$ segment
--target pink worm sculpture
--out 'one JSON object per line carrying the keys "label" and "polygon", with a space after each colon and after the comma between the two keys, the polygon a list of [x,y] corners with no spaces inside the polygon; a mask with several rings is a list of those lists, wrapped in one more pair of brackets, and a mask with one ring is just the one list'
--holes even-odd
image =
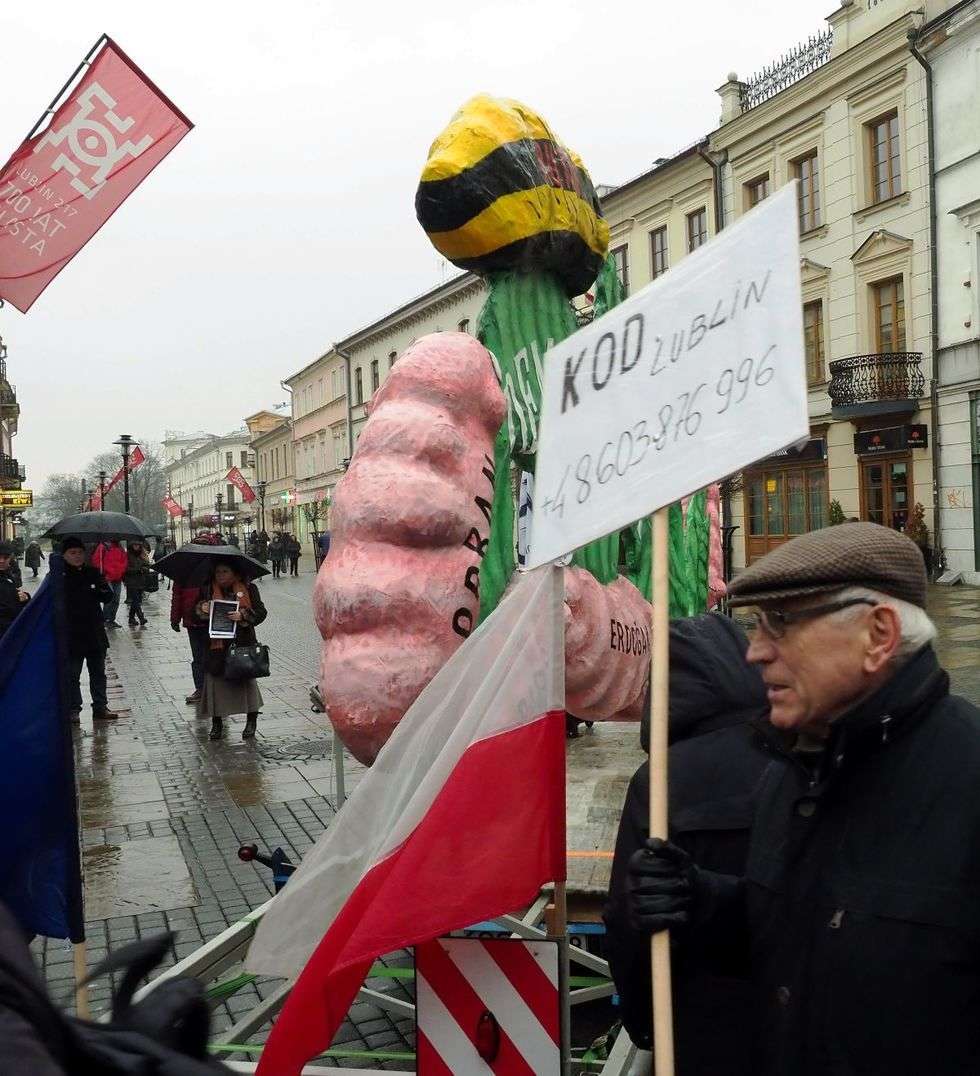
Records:
{"label": "pink worm sculpture", "polygon": [[[350,467],[337,489],[333,504],[330,552],[318,574],[313,597],[316,623],[322,637],[320,687],[332,723],[357,760],[369,765],[409,706],[478,622],[479,566],[489,529],[493,483],[493,441],[505,414],[505,400],[497,382],[490,353],[468,334],[445,332],[420,338],[403,354],[374,399]],[[649,662],[649,605],[625,578],[604,588],[584,570],[566,569],[566,689],[568,710],[585,719],[638,718]]]}

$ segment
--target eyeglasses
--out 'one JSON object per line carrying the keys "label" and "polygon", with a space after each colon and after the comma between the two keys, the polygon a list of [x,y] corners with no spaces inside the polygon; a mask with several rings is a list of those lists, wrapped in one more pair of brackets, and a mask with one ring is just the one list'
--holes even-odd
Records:
{"label": "eyeglasses", "polygon": [[854,598],[805,608],[791,612],[762,609],[755,611],[752,616],[754,630],[762,629],[773,639],[782,639],[788,628],[796,623],[825,615],[858,605],[874,606],[878,603],[868,598]]}

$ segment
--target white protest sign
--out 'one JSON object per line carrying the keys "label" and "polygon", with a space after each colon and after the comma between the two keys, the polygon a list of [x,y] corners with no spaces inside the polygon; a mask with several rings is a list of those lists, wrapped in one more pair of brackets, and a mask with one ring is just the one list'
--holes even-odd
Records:
{"label": "white protest sign", "polygon": [[789,184],[644,289],[546,353],[528,568],[548,562],[631,523],[809,435],[802,318],[796,184]]}

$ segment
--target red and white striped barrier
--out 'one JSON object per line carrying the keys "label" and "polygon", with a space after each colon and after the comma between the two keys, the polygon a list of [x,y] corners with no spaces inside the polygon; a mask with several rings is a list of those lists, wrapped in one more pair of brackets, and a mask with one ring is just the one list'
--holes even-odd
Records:
{"label": "red and white striped barrier", "polygon": [[503,939],[442,938],[416,947],[417,1072],[422,1076],[558,1076],[561,1069],[560,1034],[559,956],[557,943]]}

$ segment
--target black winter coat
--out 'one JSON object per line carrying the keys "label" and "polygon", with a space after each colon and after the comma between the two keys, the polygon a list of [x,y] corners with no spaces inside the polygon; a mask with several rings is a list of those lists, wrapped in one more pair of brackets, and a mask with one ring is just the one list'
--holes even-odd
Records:
{"label": "black winter coat", "polygon": [[76,568],[65,562],[64,567],[64,588],[69,650],[76,657],[108,649],[108,639],[105,631],[103,605],[114,597],[112,588],[96,568],[86,564]]}
{"label": "black winter coat", "polygon": [[[670,631],[669,800],[671,837],[700,864],[727,875],[744,873],[757,786],[770,760],[748,723],[769,710],[761,674],[743,660],[748,640],[734,622],[715,613],[672,622]],[[679,1076],[741,1076],[750,1073],[751,995],[744,962],[732,966],[716,957],[712,939],[702,935],[680,940],[673,953],[676,1070]],[[648,836],[649,768],[645,762],[631,780],[617,840],[609,898],[605,913],[607,950],[626,1028],[636,1044],[651,1048],[650,948],[647,939],[632,931],[626,913],[626,869],[630,857]]]}
{"label": "black winter coat", "polygon": [[767,770],[761,790],[745,882],[732,884],[732,910],[747,932],[760,1033],[755,1071],[761,1076],[960,1076],[980,1071],[980,710],[948,692],[948,680],[930,645],[921,651],[878,692],[836,723],[817,767],[803,765],[796,756]]}
{"label": "black winter coat", "polygon": [[30,990],[44,991],[40,977],[32,962],[26,939],[16,921],[4,905],[0,905],[0,1056],[7,1071],[35,1076],[65,1076],[66,1071],[49,1051],[49,1046],[56,1048],[28,1016],[32,1009],[29,994]]}
{"label": "black winter coat", "polygon": [[14,572],[9,570],[0,573],[0,638],[5,633],[26,603],[21,602],[18,597],[18,592],[21,588],[21,584],[17,581]]}
{"label": "black winter coat", "polygon": [[[212,640],[208,639],[209,647],[206,664],[208,673],[217,677],[223,676],[225,660],[229,642],[244,645],[255,645],[257,641],[255,627],[266,619],[267,612],[258,589],[254,583],[247,583],[247,589],[252,606],[251,610],[242,610],[249,619],[239,622],[234,640],[222,640],[222,647],[210,648]],[[201,589],[193,607],[192,619],[196,626],[207,628],[209,618],[200,616],[197,611],[197,607],[200,602],[210,602],[212,598],[211,584]],[[233,589],[226,592],[228,600],[235,600]]]}
{"label": "black winter coat", "polygon": [[129,550],[127,566],[123,579],[128,592],[142,591],[146,589],[147,577],[150,570],[150,561],[147,553],[135,554]]}

